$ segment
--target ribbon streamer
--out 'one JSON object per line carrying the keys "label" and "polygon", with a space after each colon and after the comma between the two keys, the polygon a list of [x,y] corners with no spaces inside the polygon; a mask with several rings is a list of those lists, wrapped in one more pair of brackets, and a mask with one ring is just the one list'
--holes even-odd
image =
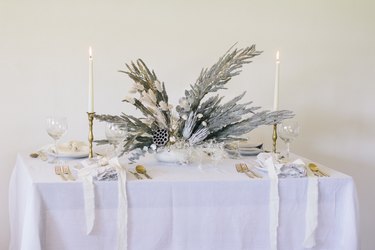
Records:
{"label": "ribbon streamer", "polygon": [[83,188],[84,202],[85,215],[86,223],[86,234],[89,235],[92,231],[94,225],[95,217],[95,196],[93,178],[91,174],[92,171],[98,167],[96,166],[91,166],[85,161],[83,161],[82,164],[85,167],[78,171],[78,177],[82,179]]}
{"label": "ribbon streamer", "polygon": [[266,159],[265,164],[267,166],[269,178],[270,178],[270,198],[269,196],[270,202],[270,211],[269,209],[270,215],[269,229],[270,231],[270,249],[273,250],[277,250],[277,239],[278,231],[277,233],[279,222],[279,200],[278,181],[278,177],[274,166],[272,157],[268,157],[270,158]]}
{"label": "ribbon streamer", "polygon": [[[279,199],[278,176],[281,172],[283,165],[282,163],[277,163],[272,154],[262,153],[258,155],[258,161],[263,167],[267,168],[270,181],[270,192],[269,196],[270,202],[270,206],[269,210],[270,216],[269,228],[270,234],[270,249],[275,250],[277,249],[277,243],[279,220]],[[318,179],[312,174],[310,170],[307,170],[307,195],[305,215],[305,233],[303,245],[304,248],[313,248],[316,244],[315,236],[318,223]],[[305,166],[302,160],[298,159],[291,163]]]}
{"label": "ribbon streamer", "polygon": [[[127,231],[128,213],[128,209],[126,187],[126,168],[122,166],[119,162],[117,157],[116,157],[109,160],[109,165],[117,171],[118,177],[118,209],[117,213],[118,217],[117,224],[117,239],[118,243],[117,250],[127,250]],[[85,210],[86,228],[86,232],[88,236],[93,230],[95,219],[95,195],[94,188],[93,176],[97,175],[99,167],[103,167],[97,162],[91,164],[87,161],[81,162],[84,167],[78,171],[78,176],[82,179],[83,183],[84,203]]]}
{"label": "ribbon streamer", "polygon": [[305,217],[305,237],[303,245],[306,248],[312,248],[316,245],[315,234],[318,224],[318,201],[319,197],[318,186],[318,178],[313,175],[309,170],[308,173],[308,180],[307,197]]}
{"label": "ribbon streamer", "polygon": [[117,232],[118,250],[127,250],[127,235],[128,213],[127,195],[126,190],[126,170],[119,162],[117,157],[112,159],[108,162],[115,167],[118,174],[118,209],[117,213],[118,217],[117,224]]}

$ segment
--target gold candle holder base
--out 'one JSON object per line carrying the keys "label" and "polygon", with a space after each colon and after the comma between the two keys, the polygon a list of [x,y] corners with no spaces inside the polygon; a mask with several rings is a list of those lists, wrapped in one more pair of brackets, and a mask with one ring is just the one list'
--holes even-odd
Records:
{"label": "gold candle holder base", "polygon": [[93,142],[94,138],[93,131],[93,122],[95,114],[95,112],[87,112],[88,116],[89,124],[89,132],[88,136],[89,146],[89,158],[92,159],[93,157]]}
{"label": "gold candle holder base", "polygon": [[272,133],[273,147],[272,152],[275,153],[277,152],[277,137],[278,139],[277,130],[277,124],[274,124],[273,127],[273,135]]}

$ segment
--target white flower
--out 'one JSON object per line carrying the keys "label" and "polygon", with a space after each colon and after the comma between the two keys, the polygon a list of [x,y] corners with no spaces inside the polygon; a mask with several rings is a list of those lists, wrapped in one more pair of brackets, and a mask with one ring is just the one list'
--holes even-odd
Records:
{"label": "white flower", "polygon": [[173,105],[165,103],[164,101],[160,101],[159,104],[160,108],[164,111],[172,110],[173,109]]}
{"label": "white flower", "polygon": [[202,124],[202,126],[206,127],[207,126],[207,122],[205,121],[204,121],[200,124]]}
{"label": "white flower", "polygon": [[137,88],[136,85],[133,85],[129,91],[129,93],[133,94],[137,92]]}
{"label": "white flower", "polygon": [[143,91],[144,90],[144,86],[142,84],[136,83],[135,86],[136,89],[140,91]]}
{"label": "white flower", "polygon": [[143,151],[147,152],[148,151],[148,147],[146,146],[144,146],[143,149]]}
{"label": "white flower", "polygon": [[199,118],[200,120],[203,116],[203,114],[199,113],[197,115],[198,120]]}
{"label": "white flower", "polygon": [[168,104],[163,101],[160,101],[159,104],[160,108],[164,111],[167,111],[168,109]]}
{"label": "white flower", "polygon": [[134,105],[135,103],[135,98],[128,96],[127,95],[124,99],[124,101],[125,101]]}
{"label": "white flower", "polygon": [[148,94],[153,103],[156,103],[157,101],[156,97],[154,93],[150,88],[148,91]]}
{"label": "white flower", "polygon": [[161,93],[163,90],[162,91],[162,86],[160,82],[157,80],[154,82],[156,89],[159,90],[157,91]]}
{"label": "white flower", "polygon": [[141,101],[145,103],[143,104],[147,104],[151,106],[155,106],[155,105],[150,97],[146,91],[142,91],[141,96]]}
{"label": "white flower", "polygon": [[172,143],[176,142],[176,138],[173,136],[172,135],[169,139],[170,142]]}
{"label": "white flower", "polygon": [[156,150],[157,146],[154,144],[153,144],[149,147],[153,150]]}
{"label": "white flower", "polygon": [[165,124],[167,124],[165,117],[165,115],[158,109],[154,110],[153,110],[155,114],[155,118],[157,122],[159,127],[161,128],[165,128],[169,127]]}
{"label": "white flower", "polygon": [[190,106],[188,100],[184,97],[182,98],[180,98],[179,103],[179,104],[184,110],[188,111],[190,110]]}
{"label": "white flower", "polygon": [[186,121],[188,117],[187,116],[185,113],[183,116],[182,114],[182,119]]}

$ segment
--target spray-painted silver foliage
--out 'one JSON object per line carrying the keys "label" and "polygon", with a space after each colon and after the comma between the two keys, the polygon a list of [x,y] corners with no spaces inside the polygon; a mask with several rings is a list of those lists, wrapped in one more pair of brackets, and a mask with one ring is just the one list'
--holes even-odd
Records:
{"label": "spray-painted silver foliage", "polygon": [[[172,117],[172,106],[168,102],[168,96],[164,84],[159,81],[155,73],[149,70],[143,61],[139,59],[136,63],[127,65],[128,71],[119,71],[127,74],[135,82],[130,93],[138,93],[138,97],[126,97],[123,101],[130,103],[142,112],[143,117],[139,118],[123,113],[119,116],[101,115],[95,115],[98,120],[110,122],[123,122],[128,132],[123,149],[123,153],[133,152],[130,161],[134,161],[144,154],[157,148],[153,141],[153,133],[159,129],[168,129],[170,138],[169,144],[173,144],[177,140],[184,141],[192,146],[211,140],[218,142],[237,140],[242,140],[241,136],[262,125],[271,125],[293,117],[293,112],[285,110],[272,112],[268,111],[259,111],[260,107],[251,106],[252,102],[238,103],[244,96],[245,92],[223,104],[223,96],[211,94],[225,88],[225,84],[233,77],[240,73],[243,65],[251,62],[250,59],[261,54],[261,51],[257,51],[254,45],[241,49],[230,49],[211,68],[203,69],[195,84],[191,85],[189,90],[185,90],[185,96],[181,98],[176,109],[179,117]],[[108,143],[104,139],[97,143]]]}

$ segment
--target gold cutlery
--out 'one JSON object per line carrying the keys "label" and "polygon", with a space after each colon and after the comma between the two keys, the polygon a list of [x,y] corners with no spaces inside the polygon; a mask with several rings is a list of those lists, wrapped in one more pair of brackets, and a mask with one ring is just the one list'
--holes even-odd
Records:
{"label": "gold cutlery", "polygon": [[129,172],[135,176],[138,180],[142,180],[143,179],[141,175],[136,172],[130,171],[129,169]]}
{"label": "gold cutlery", "polygon": [[135,169],[137,173],[145,175],[148,179],[152,179],[147,173],[146,168],[142,165],[137,165]]}
{"label": "gold cutlery", "polygon": [[249,174],[249,173],[244,171],[241,164],[236,164],[235,166],[238,173],[242,173],[246,174],[249,178],[253,178],[255,177]]}
{"label": "gold cutlery", "polygon": [[30,154],[30,157],[33,158],[39,158],[44,161],[46,161],[48,158],[46,154],[41,151],[36,151],[38,152],[34,152]]}
{"label": "gold cutlery", "polygon": [[68,176],[69,179],[73,181],[74,181],[76,180],[72,174],[70,170],[69,166],[63,166],[62,169],[63,169],[63,173]]}
{"label": "gold cutlery", "polygon": [[317,165],[313,163],[309,163],[308,166],[310,169],[314,174],[315,175],[319,177],[329,177],[329,175],[319,169]]}
{"label": "gold cutlery", "polygon": [[241,164],[241,166],[244,172],[250,172],[254,177],[258,178],[262,178],[263,177],[257,174],[253,171],[245,164],[243,164],[245,163]]}
{"label": "gold cutlery", "polygon": [[60,176],[64,181],[67,181],[67,178],[65,177],[63,172],[62,171],[61,167],[59,166],[55,166],[55,174]]}
{"label": "gold cutlery", "polygon": [[39,154],[35,152],[33,153],[31,153],[30,156],[32,158],[38,158],[39,156]]}

